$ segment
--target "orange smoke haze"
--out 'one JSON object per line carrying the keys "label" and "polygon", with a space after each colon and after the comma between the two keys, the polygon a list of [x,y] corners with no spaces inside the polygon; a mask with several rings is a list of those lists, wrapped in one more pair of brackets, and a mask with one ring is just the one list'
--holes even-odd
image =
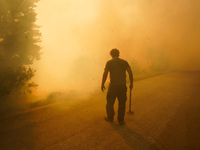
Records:
{"label": "orange smoke haze", "polygon": [[196,0],[177,0],[173,1],[163,0],[126,0],[122,1],[116,0],[87,0],[87,2],[83,0],[59,0],[55,1],[51,0],[41,0],[38,4],[36,11],[38,14],[37,24],[41,26],[41,31],[43,36],[41,45],[43,54],[40,61],[36,62],[36,66],[37,74],[34,80],[39,84],[38,93],[44,93],[45,94],[56,91],[66,92],[71,90],[88,91],[92,91],[93,89],[100,88],[101,78],[106,61],[110,59],[109,52],[112,48],[118,48],[120,51],[120,57],[129,61],[135,59],[142,68],[148,65],[151,58],[161,53],[168,58],[173,69],[182,70],[200,70],[200,1]]}

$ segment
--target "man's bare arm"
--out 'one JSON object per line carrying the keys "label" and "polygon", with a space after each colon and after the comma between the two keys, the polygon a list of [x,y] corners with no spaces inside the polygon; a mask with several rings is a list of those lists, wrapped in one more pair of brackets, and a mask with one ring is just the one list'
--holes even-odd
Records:
{"label": "man's bare arm", "polygon": [[104,93],[105,87],[105,85],[104,85],[107,78],[108,74],[109,71],[106,69],[105,68],[102,79],[101,89]]}
{"label": "man's bare arm", "polygon": [[127,68],[128,75],[129,73],[130,84],[129,88],[132,89],[133,87],[133,75],[132,71],[130,67]]}

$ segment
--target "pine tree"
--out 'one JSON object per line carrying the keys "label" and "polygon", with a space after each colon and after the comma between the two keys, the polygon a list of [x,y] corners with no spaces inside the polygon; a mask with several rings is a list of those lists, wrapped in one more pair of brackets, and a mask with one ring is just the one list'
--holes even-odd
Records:
{"label": "pine tree", "polygon": [[8,96],[13,93],[19,91],[26,89],[25,92],[31,93],[31,88],[37,85],[33,82],[31,80],[35,73],[35,70],[31,66],[34,62],[40,58],[40,51],[41,47],[38,45],[41,40],[41,34],[39,31],[39,26],[35,25],[36,18],[36,14],[35,10],[36,4],[39,0],[1,0],[0,3],[0,97]]}

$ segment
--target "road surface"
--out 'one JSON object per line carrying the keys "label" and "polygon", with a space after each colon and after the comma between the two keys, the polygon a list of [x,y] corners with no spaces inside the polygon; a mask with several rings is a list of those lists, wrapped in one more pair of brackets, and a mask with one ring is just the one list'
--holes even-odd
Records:
{"label": "road surface", "polygon": [[[42,149],[49,150],[88,150],[92,149],[103,150],[159,150],[200,150],[200,72],[174,72],[161,75],[135,82],[132,97],[132,108],[134,114],[127,113],[125,117],[126,124],[122,126],[119,125],[115,116],[114,123],[109,123],[104,121],[106,100],[105,99],[106,94],[100,91],[93,94],[80,100],[71,101],[67,100],[19,113],[8,117],[0,118],[0,150],[38,150]],[[117,110],[117,102],[114,109]],[[128,102],[127,104],[127,112],[128,110]]]}

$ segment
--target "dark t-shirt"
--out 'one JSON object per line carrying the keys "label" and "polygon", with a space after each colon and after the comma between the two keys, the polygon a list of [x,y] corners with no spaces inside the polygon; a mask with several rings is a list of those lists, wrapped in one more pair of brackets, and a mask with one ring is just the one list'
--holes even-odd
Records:
{"label": "dark t-shirt", "polygon": [[126,84],[126,70],[129,66],[130,67],[127,61],[124,60],[119,58],[114,58],[116,59],[112,59],[107,62],[105,68],[106,69],[110,71],[110,83],[111,85],[115,85]]}

